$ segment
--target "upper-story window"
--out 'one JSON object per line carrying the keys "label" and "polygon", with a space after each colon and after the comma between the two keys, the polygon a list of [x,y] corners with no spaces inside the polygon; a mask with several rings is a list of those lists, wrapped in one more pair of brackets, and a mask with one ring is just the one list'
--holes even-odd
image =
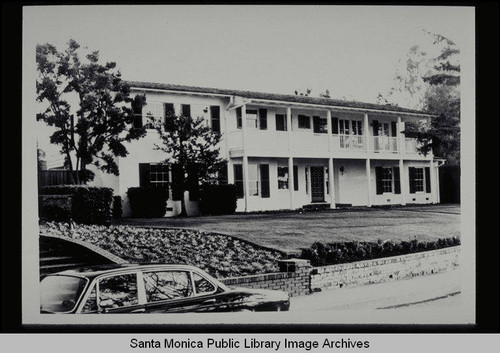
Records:
{"label": "upper-story window", "polygon": [[276,130],[279,131],[287,131],[287,122],[286,115],[284,114],[276,114],[275,116],[276,126]]}
{"label": "upper-story window", "polygon": [[267,130],[267,109],[259,109],[259,128],[262,130]]}
{"label": "upper-story window", "polygon": [[212,131],[216,132],[220,132],[221,131],[220,126],[220,106],[210,106],[211,122]]}
{"label": "upper-story window", "polygon": [[352,120],[351,123],[351,131],[353,135],[362,135],[362,122],[359,120]]}
{"label": "upper-story window", "polygon": [[314,133],[327,133],[327,120],[326,118],[322,118],[318,116],[313,116],[313,129]]}
{"label": "upper-story window", "polygon": [[309,129],[311,128],[310,117],[308,116],[302,115],[298,115],[298,127],[302,129]]}
{"label": "upper-story window", "polygon": [[181,107],[181,112],[182,116],[187,117],[191,117],[191,106],[187,104],[182,104]]}
{"label": "upper-story window", "polygon": [[248,128],[257,128],[258,126],[258,111],[256,110],[247,109],[246,112],[246,123]]}
{"label": "upper-story window", "polygon": [[236,108],[236,118],[237,128],[240,129],[242,128],[242,109],[243,108],[240,107]]}
{"label": "upper-story window", "polygon": [[160,124],[164,123],[167,109],[167,107],[173,109],[173,104],[152,101],[146,103],[142,109],[142,123],[144,128],[149,129],[154,129]]}

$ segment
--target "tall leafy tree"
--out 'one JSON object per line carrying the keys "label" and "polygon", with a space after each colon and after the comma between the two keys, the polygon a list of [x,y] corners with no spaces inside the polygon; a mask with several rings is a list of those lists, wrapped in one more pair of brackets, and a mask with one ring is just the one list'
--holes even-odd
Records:
{"label": "tall leafy tree", "polygon": [[134,113],[131,107],[130,87],[121,80],[121,74],[116,68],[116,62],[99,63],[99,51],[90,52],[82,59],[79,54],[80,45],[71,38],[65,51],[59,51],[51,44],[39,44],[36,48],[36,58],[38,77],[36,82],[37,100],[45,105],[45,110],[37,115],[37,119],[55,128],[55,132],[50,137],[51,143],[59,145],[76,183],[84,183],[93,179],[94,173],[86,168],[93,165],[103,171],[117,175],[120,174],[114,157],[123,157],[129,154],[123,142],[138,139],[145,135],[145,128],[133,128]]}
{"label": "tall leafy tree", "polygon": [[161,143],[155,146],[156,149],[163,151],[166,155],[165,163],[167,163],[175,168],[174,188],[182,192],[181,198],[181,212],[180,216],[186,216],[186,207],[184,197],[184,191],[188,190],[187,178],[197,183],[205,183],[211,181],[216,173],[220,171],[225,162],[220,156],[220,148],[221,134],[213,131],[206,123],[206,120],[202,117],[194,118],[190,116],[175,115],[167,118],[164,125],[157,124],[157,130],[159,134]]}

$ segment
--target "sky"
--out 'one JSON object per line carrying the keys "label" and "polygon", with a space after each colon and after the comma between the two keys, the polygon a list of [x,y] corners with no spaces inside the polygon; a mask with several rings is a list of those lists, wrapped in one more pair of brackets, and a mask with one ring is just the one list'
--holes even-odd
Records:
{"label": "sky", "polygon": [[396,70],[411,46],[429,44],[423,30],[441,34],[453,40],[462,50],[471,39],[470,24],[473,18],[473,8],[458,7],[392,6],[231,6],[173,5],[159,6],[46,6],[24,7],[24,22],[25,54],[32,52],[34,61],[34,44],[51,43],[62,51],[71,37],[90,51],[99,50],[101,61],[116,61],[124,79],[141,81],[290,94],[297,90],[312,89],[311,96],[316,96],[328,89],[332,98],[345,98],[375,104],[378,93],[388,91],[392,86]]}

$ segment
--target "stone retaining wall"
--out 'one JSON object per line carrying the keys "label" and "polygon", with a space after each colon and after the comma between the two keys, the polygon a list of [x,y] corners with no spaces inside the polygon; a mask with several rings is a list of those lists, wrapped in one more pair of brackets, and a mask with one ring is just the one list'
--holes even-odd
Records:
{"label": "stone retaining wall", "polygon": [[291,259],[279,261],[280,272],[267,274],[222,279],[221,281],[229,286],[282,290],[286,291],[292,296],[306,295],[318,291],[329,289],[351,287],[384,282],[424,275],[428,275],[453,269],[459,265],[460,246],[456,246],[437,250],[385,258],[368,260],[351,263],[317,267],[311,267],[309,260],[297,259]]}

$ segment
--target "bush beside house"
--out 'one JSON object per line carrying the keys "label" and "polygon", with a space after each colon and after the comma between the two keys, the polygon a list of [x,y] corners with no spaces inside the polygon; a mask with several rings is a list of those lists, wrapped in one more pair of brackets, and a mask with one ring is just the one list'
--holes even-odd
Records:
{"label": "bush beside house", "polygon": [[[90,224],[109,224],[111,219],[111,209],[113,197],[113,191],[111,188],[99,187],[92,187],[84,185],[59,185],[57,186],[47,186],[39,189],[39,195],[42,195],[41,199],[40,216],[48,220],[67,220],[72,219],[75,223]],[[65,196],[70,199],[70,207],[66,208],[54,203],[44,202],[42,196],[53,195]]]}
{"label": "bush beside house", "polygon": [[237,206],[237,198],[235,185],[204,185],[200,193],[199,207],[201,212],[206,215],[217,215],[234,214]]}
{"label": "bush beside house", "polygon": [[132,213],[132,217],[145,218],[163,217],[165,215],[166,211],[168,196],[168,190],[163,188],[149,187],[130,187],[127,192]]}

